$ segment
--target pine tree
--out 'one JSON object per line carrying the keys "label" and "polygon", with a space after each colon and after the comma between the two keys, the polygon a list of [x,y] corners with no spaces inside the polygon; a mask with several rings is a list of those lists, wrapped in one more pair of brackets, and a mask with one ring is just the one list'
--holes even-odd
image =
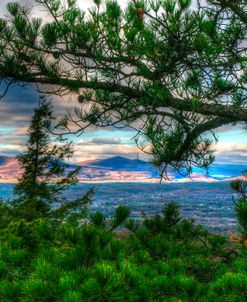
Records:
{"label": "pine tree", "polygon": [[[15,193],[20,197],[15,200],[14,207],[26,218],[31,219],[50,216],[49,215],[54,212],[51,207],[56,203],[66,202],[65,198],[58,197],[60,193],[78,181],[77,177],[80,167],[73,170],[69,169],[69,165],[64,163],[65,160],[71,157],[73,153],[71,144],[61,137],[57,137],[58,143],[54,143],[52,135],[49,130],[53,118],[51,104],[41,97],[38,107],[34,109],[34,114],[28,132],[29,136],[26,153],[17,156],[24,170],[23,174],[15,188]],[[65,213],[64,205],[55,211]],[[73,201],[73,206],[79,206],[79,200]],[[87,201],[90,196],[87,196]],[[70,207],[68,204],[66,208]]]}

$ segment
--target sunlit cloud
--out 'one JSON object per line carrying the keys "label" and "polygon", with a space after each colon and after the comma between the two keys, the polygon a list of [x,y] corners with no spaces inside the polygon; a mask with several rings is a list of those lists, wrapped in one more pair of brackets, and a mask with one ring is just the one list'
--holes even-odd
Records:
{"label": "sunlit cloud", "polygon": [[93,159],[99,159],[106,158],[119,155],[125,156],[131,158],[137,158],[139,153],[137,147],[133,146],[125,145],[94,145],[93,147],[88,145],[80,145],[79,148],[76,145],[73,159],[76,162]]}
{"label": "sunlit cloud", "polygon": [[231,143],[220,143],[217,145],[216,152],[217,153],[233,152],[237,152],[246,153],[247,155],[247,143],[235,143],[237,144]]}

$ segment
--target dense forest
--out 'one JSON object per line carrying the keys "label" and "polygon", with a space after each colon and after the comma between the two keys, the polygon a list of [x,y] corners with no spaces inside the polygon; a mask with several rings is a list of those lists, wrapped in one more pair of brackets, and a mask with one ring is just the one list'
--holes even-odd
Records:
{"label": "dense forest", "polygon": [[[169,203],[164,209],[163,214],[152,219],[145,219],[142,225],[137,225],[132,221],[128,221],[126,208],[117,208],[114,216],[107,220],[99,212],[89,215],[87,222],[77,222],[73,220],[64,222],[48,219],[38,219],[28,222],[23,219],[9,219],[6,212],[1,207],[0,301],[6,302],[21,301],[62,301],[71,302],[94,301],[180,301],[245,302],[247,295],[247,271],[246,250],[240,245],[230,242],[226,237],[209,233],[201,227],[188,220],[184,220],[180,217],[177,205]],[[123,223],[127,224],[128,232],[115,231],[117,226]]]}
{"label": "dense forest", "polygon": [[[94,7],[84,13],[75,0],[32,0],[34,6],[23,6],[19,3],[7,4],[8,15],[0,19],[0,61],[1,99],[16,85],[36,84],[41,95],[39,105],[34,111],[28,131],[26,150],[17,157],[24,172],[15,187],[15,199],[0,204],[0,302],[29,301],[50,301],[69,302],[96,301],[239,302],[247,301],[247,181],[238,179],[230,184],[236,196],[233,201],[237,225],[236,231],[225,235],[211,233],[203,226],[181,216],[179,203],[167,203],[160,214],[150,218],[143,213],[143,218],[140,222],[130,218],[130,210],[122,204],[117,207],[112,217],[106,217],[100,212],[91,212],[90,206],[93,201],[94,190],[90,190],[80,198],[69,202],[61,194],[69,187],[77,184],[79,169],[69,170],[64,161],[73,155],[73,144],[64,138],[64,134],[81,134],[90,126],[123,128],[130,127],[136,131],[136,143],[140,150],[149,154],[153,164],[160,169],[160,180],[167,179],[167,168],[171,167],[182,174],[190,176],[193,166],[207,169],[214,160],[212,142],[217,140],[213,131],[219,127],[247,123],[246,95],[246,61],[247,5],[246,0],[233,1],[223,0],[192,1],[188,0],[165,0],[129,1],[125,9],[121,7],[119,1],[106,1],[94,0]],[[77,108],[54,125],[53,108],[46,98],[47,94],[62,97],[75,94],[79,102]],[[37,10],[48,13],[47,22],[37,17]]]}

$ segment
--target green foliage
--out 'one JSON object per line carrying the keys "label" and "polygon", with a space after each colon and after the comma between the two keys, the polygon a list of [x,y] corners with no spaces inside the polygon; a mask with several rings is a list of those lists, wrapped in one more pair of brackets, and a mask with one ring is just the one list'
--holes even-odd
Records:
{"label": "green foliage", "polygon": [[235,201],[235,211],[236,215],[240,230],[240,232],[246,239],[247,237],[247,201],[245,200],[237,200],[239,201]]}
{"label": "green foliage", "polygon": [[100,212],[98,211],[94,213],[93,212],[90,216],[90,219],[91,223],[97,226],[104,227],[106,222],[105,219],[104,215]]}
{"label": "green foliage", "polygon": [[213,287],[216,295],[222,296],[223,297],[218,300],[224,302],[223,298],[224,296],[227,300],[224,301],[243,302],[246,301],[247,289],[247,277],[246,273],[236,273],[234,274],[229,272],[224,275],[215,282],[214,287]]}
{"label": "green foliage", "polygon": [[106,219],[102,213],[97,211],[97,212],[91,214],[90,218],[90,222],[94,225],[105,228],[105,229],[110,230],[112,231],[125,224],[130,214],[130,211],[128,207],[121,205],[120,205],[117,207],[116,208],[112,218],[108,219]]}
{"label": "green foliage", "polygon": [[129,212],[123,207],[117,208],[112,218],[106,218],[99,212],[92,214],[90,219],[79,224],[71,220],[58,224],[52,219],[39,219],[32,222],[22,221],[9,222],[1,231],[0,238],[0,302],[45,301],[84,302],[93,301],[128,301],[133,302],[148,301],[168,301],[172,302],[185,301],[208,301],[212,302],[235,301],[246,301],[246,256],[237,253],[233,255],[230,247],[231,255],[226,257],[229,247],[226,242],[226,237],[210,234],[190,221],[185,220],[180,216],[178,204],[167,204],[164,209],[157,223],[157,217],[145,219],[126,239],[117,239],[117,233],[110,228],[126,222]]}
{"label": "green foliage", "polygon": [[238,227],[238,231],[240,235],[241,236],[236,236],[235,234],[231,234],[233,241],[241,243],[245,248],[247,251],[247,181],[245,180],[238,179],[233,181],[230,184],[231,188],[239,195],[238,199],[234,200],[234,206],[235,214],[237,219]]}
{"label": "green foliage", "polygon": [[157,215],[153,218],[149,218],[145,217],[144,224],[148,229],[150,232],[155,234],[162,233],[167,234],[175,230],[176,227],[181,220],[179,209],[179,204],[177,203],[167,203],[169,204],[165,205],[163,210],[162,211],[162,216],[158,215]]}
{"label": "green foliage", "polygon": [[113,217],[110,221],[111,228],[112,230],[117,228],[118,226],[123,225],[129,216],[130,214],[130,209],[125,206],[121,206],[120,204],[115,210],[114,216]]}
{"label": "green foliage", "polygon": [[44,42],[47,46],[51,47],[56,44],[57,41],[59,37],[58,28],[56,23],[49,23],[51,24],[47,24],[42,30],[43,38],[44,38]]}

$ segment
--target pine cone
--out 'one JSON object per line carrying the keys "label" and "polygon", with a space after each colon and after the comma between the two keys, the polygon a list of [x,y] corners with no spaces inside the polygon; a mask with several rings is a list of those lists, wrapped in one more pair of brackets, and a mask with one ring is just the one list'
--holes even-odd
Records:
{"label": "pine cone", "polygon": [[141,20],[143,20],[144,11],[143,8],[139,7],[137,10],[138,19]]}

